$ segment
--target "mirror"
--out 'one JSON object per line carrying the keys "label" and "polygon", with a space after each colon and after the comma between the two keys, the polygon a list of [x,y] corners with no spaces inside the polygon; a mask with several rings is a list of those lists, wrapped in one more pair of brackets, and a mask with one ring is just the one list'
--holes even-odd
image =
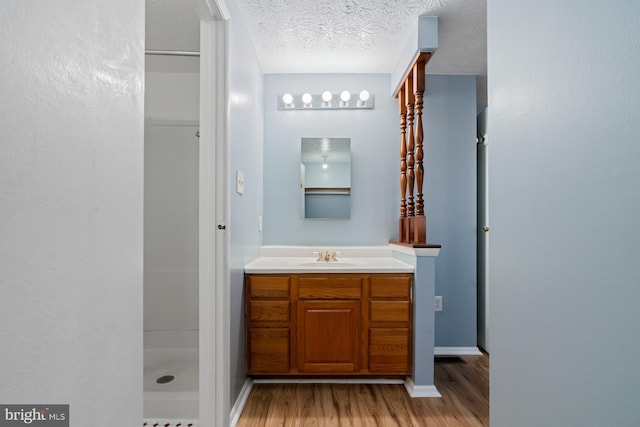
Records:
{"label": "mirror", "polygon": [[302,218],[343,219],[350,219],[351,165],[350,138],[318,138],[301,138],[301,162],[300,167],[301,181],[300,186],[301,192]]}

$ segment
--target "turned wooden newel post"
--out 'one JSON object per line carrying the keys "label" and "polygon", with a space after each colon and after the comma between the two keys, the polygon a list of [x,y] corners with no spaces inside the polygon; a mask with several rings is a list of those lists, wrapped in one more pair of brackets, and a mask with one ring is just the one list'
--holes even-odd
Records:
{"label": "turned wooden newel post", "polygon": [[401,199],[399,225],[399,231],[398,235],[401,241],[405,235],[405,222],[407,215],[406,193],[407,189],[407,178],[406,174],[407,166],[406,157],[407,153],[406,136],[406,105],[404,99],[404,91],[400,91],[398,95],[400,126],[401,139],[400,148],[400,183]]}
{"label": "turned wooden newel post", "polygon": [[414,135],[414,98],[412,82],[412,78],[410,74],[405,81],[404,89],[404,93],[406,105],[407,131],[407,180],[408,188],[407,217],[405,220],[405,234],[400,239],[405,242],[411,242],[413,239],[413,218],[415,214],[414,189],[415,177],[414,165],[415,163],[414,150],[415,146]]}
{"label": "turned wooden newel post", "polygon": [[426,62],[419,58],[413,68],[413,88],[415,99],[415,120],[416,124],[415,137],[415,156],[416,160],[415,173],[417,190],[415,208],[415,216],[413,228],[413,242],[418,243],[426,243],[426,218],[424,212],[423,187],[424,174],[423,161],[423,141],[424,137],[422,119],[423,97],[425,90],[425,68]]}

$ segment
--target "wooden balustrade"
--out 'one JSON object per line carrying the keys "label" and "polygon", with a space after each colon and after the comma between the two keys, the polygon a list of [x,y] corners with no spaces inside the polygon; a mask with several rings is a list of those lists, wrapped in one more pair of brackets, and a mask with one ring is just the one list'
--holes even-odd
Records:
{"label": "wooden balustrade", "polygon": [[422,116],[425,87],[425,67],[431,55],[430,53],[421,53],[412,65],[405,77],[404,82],[395,95],[398,99],[400,122],[400,181],[401,199],[399,225],[399,239],[396,243],[407,244],[418,246],[427,246],[426,223],[423,194],[424,168],[424,150],[423,145],[424,141],[423,120]]}

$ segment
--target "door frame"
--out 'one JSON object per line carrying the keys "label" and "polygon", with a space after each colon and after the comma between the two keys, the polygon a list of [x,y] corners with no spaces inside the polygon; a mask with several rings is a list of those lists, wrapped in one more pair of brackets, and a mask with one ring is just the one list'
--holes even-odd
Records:
{"label": "door frame", "polygon": [[[478,229],[477,250],[478,263],[477,268],[478,337],[478,345],[489,354],[490,352],[490,327],[489,272],[489,241],[490,237],[489,224],[489,155],[488,138],[486,132],[486,122],[479,129],[477,149],[477,222]],[[486,120],[486,115],[482,118]]]}
{"label": "door frame", "polygon": [[200,91],[199,214],[199,426],[204,427],[229,427],[230,419],[229,322],[229,237],[226,228],[229,216],[229,187],[228,74],[229,12],[224,0],[194,0],[200,23]]}

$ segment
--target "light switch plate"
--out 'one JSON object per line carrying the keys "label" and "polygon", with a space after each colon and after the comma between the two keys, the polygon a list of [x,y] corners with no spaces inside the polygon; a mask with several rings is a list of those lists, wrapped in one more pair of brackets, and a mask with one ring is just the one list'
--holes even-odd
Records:
{"label": "light switch plate", "polygon": [[236,192],[241,195],[244,194],[245,179],[243,173],[239,171],[236,171]]}
{"label": "light switch plate", "polygon": [[434,305],[434,311],[438,312],[443,311],[443,303],[442,296],[435,296]]}

